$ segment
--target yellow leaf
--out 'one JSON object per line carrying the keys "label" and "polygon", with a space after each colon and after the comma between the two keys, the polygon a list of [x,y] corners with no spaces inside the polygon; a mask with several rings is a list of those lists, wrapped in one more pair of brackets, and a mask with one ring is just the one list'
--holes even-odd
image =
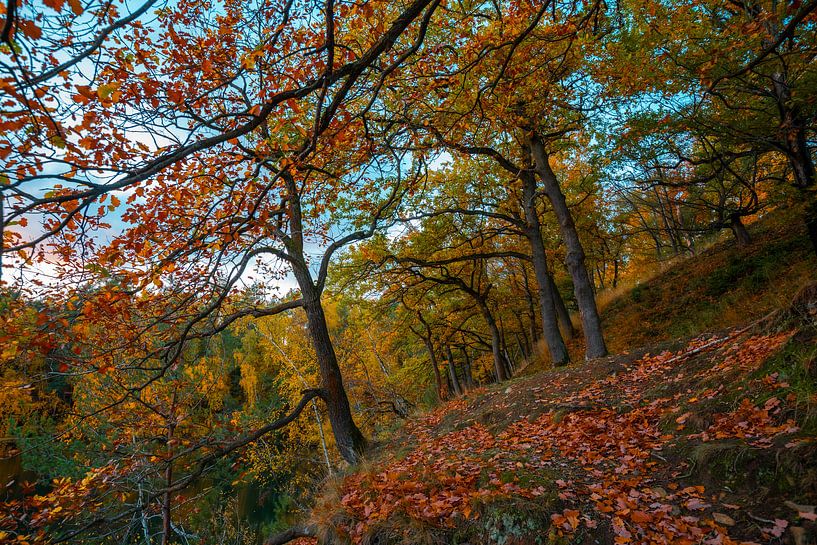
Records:
{"label": "yellow leaf", "polygon": [[98,87],[97,91],[97,95],[100,100],[107,100],[119,87],[119,83],[115,82],[103,84]]}

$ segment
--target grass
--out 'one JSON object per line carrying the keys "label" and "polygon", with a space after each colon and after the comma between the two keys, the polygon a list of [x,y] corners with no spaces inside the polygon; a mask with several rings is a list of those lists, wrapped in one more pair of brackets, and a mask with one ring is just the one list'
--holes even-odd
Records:
{"label": "grass", "polygon": [[662,272],[649,271],[646,279],[626,289],[617,289],[612,295],[602,292],[599,301],[605,334],[612,354],[659,341],[695,335],[703,331],[723,329],[756,319],[775,309],[788,306],[798,289],[814,279],[817,261],[803,228],[784,214],[777,214],[757,222],[750,227],[754,240],[749,247],[739,248],[730,240],[714,244],[696,256],[675,261]]}

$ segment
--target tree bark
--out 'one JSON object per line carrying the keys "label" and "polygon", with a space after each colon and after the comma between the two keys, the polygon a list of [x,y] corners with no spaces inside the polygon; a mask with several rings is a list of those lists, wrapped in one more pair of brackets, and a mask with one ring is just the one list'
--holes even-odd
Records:
{"label": "tree bark", "polygon": [[508,377],[512,377],[515,372],[515,366],[509,353],[509,352],[506,346],[503,350],[503,358]]}
{"label": "tree bark", "polygon": [[422,339],[429,355],[430,361],[434,375],[436,384],[438,401],[444,401],[447,397],[447,393],[443,385],[442,375],[440,370],[438,361],[434,350],[432,334],[430,326],[423,316],[421,312],[417,311],[416,313],[425,330],[425,335],[411,328],[413,332]]}
{"label": "tree bark", "polygon": [[552,361],[555,366],[566,365],[569,361],[569,355],[559,328],[550,280],[545,249],[541,233],[541,227],[536,206],[536,179],[532,172],[523,172],[520,176],[523,187],[523,205],[526,221],[525,235],[528,240],[531,250],[531,258],[538,286],[538,291],[542,322],[542,329],[545,341]]}
{"label": "tree bark", "polygon": [[467,347],[464,344],[461,348],[464,356],[464,376],[467,389],[474,389],[476,386],[473,376],[471,362]]}
{"label": "tree bark", "polygon": [[616,288],[618,283],[619,269],[619,261],[618,259],[614,259],[613,266],[614,264],[614,274],[612,284],[612,288]]}
{"label": "tree bark", "polygon": [[304,309],[306,313],[308,322],[308,328],[319,366],[322,381],[321,387],[335,441],[342,457],[349,463],[356,463],[366,446],[366,441],[353,419],[350,407],[323,310],[319,298],[310,297],[302,290],[304,297]]}
{"label": "tree bark", "polygon": [[446,354],[448,362],[448,367],[449,375],[453,390],[457,396],[461,396],[464,392],[462,387],[457,376],[452,352],[450,346],[446,346]]}
{"label": "tree bark", "polygon": [[523,264],[522,271],[526,297],[528,304],[528,312],[530,316],[530,347],[532,352],[538,338],[537,318],[534,301],[533,294],[532,294],[528,277],[527,272]]}
{"label": "tree bark", "polygon": [[437,388],[438,400],[443,401],[447,398],[444,388],[441,374],[435,352],[434,351],[433,345],[430,340],[425,340],[425,344],[430,357],[431,362]]}
{"label": "tree bark", "polygon": [[499,329],[495,320],[485,300],[481,298],[477,297],[477,301],[481,311],[488,325],[491,336],[491,343],[493,359],[498,382],[502,382],[508,379],[508,376],[503,359],[501,345],[501,337]]}
{"label": "tree bark", "polygon": [[751,238],[749,233],[742,221],[740,215],[736,214],[732,214],[730,217],[730,228],[735,237],[738,247],[744,247],[751,244]]}
{"label": "tree bark", "polygon": [[545,191],[559,222],[561,234],[567,248],[566,264],[573,280],[575,294],[581,317],[586,347],[586,359],[605,356],[608,352],[603,335],[600,318],[595,301],[592,282],[589,277],[585,263],[585,253],[570,211],[555,174],[549,164],[549,159],[541,139],[534,135],[528,140],[536,171],[542,179]]}
{"label": "tree bark", "polygon": [[366,440],[354,421],[324,313],[321,302],[322,286],[315,283],[307,265],[304,252],[303,226],[300,195],[293,176],[283,175],[288,194],[289,236],[284,240],[289,260],[301,293],[302,306],[307,317],[308,330],[319,368],[321,379],[321,396],[327,407],[327,412],[337,447],[342,457],[351,464],[357,463],[367,444]]}
{"label": "tree bark", "polygon": [[564,336],[571,340],[575,336],[575,332],[569,312],[559,291],[551,275],[548,275],[549,285],[553,295],[552,295],[559,325]]}

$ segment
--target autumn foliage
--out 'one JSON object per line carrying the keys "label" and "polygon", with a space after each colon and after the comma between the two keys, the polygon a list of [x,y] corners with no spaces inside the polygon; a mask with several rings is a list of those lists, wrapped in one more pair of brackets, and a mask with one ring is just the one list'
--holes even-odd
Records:
{"label": "autumn foliage", "polygon": [[156,544],[437,542],[562,545],[573,542],[721,544],[786,540],[805,545],[814,537],[814,431],[814,257],[817,253],[817,69],[817,1],[737,0],[491,0],[3,0],[0,4],[0,475],[0,540],[17,543]]}

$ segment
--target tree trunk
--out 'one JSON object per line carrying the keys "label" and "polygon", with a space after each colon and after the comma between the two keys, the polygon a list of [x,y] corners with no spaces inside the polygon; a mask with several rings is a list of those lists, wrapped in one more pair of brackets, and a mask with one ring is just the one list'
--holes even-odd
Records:
{"label": "tree trunk", "polygon": [[560,188],[555,174],[551,168],[542,142],[538,137],[534,136],[529,139],[529,144],[536,170],[543,181],[545,193],[550,201],[559,222],[561,234],[567,248],[566,264],[573,280],[575,294],[581,317],[586,347],[586,359],[606,356],[607,350],[601,326],[601,322],[595,302],[593,287],[586,268],[584,251],[564,195]]}
{"label": "tree trunk", "polygon": [[170,446],[177,425],[175,413],[176,412],[177,390],[174,390],[170,409],[166,419],[167,423],[167,451],[168,461],[165,470],[165,485],[168,490],[163,494],[162,511],[162,530],[161,545],[168,545],[170,542],[170,536],[172,529],[172,495],[169,490],[173,483],[173,450]]}
{"label": "tree trunk", "polygon": [[429,354],[430,360],[436,383],[438,401],[444,401],[447,397],[447,393],[443,385],[442,377],[433,344],[432,332],[430,326],[423,316],[421,312],[415,311],[425,330],[425,335],[412,328],[410,328],[415,334],[422,339]]}
{"label": "tree trunk", "polygon": [[303,226],[299,191],[292,176],[285,173],[283,177],[287,187],[289,211],[289,226],[291,237],[286,243],[287,253],[292,265],[292,270],[299,287],[308,324],[308,330],[319,367],[321,379],[321,396],[327,407],[327,412],[337,447],[342,457],[351,464],[356,463],[366,446],[366,440],[354,421],[324,313],[321,302],[322,288],[315,284],[306,262],[304,251]]}
{"label": "tree trunk", "polygon": [[533,294],[532,294],[527,273],[523,265],[522,270],[526,297],[528,304],[528,311],[530,318],[530,347],[532,352],[538,338],[537,317],[535,307]]}
{"label": "tree trunk", "polygon": [[551,290],[559,325],[564,336],[571,340],[575,336],[575,332],[569,312],[559,291],[551,275],[548,274],[549,286]]}
{"label": "tree trunk", "polygon": [[[808,123],[798,106],[791,106],[791,91],[786,72],[772,75],[773,89],[780,113],[781,126],[786,130],[785,143],[787,157],[794,174],[794,185],[801,190],[809,191],[815,184],[817,180],[817,172],[808,143],[806,131]],[[815,253],[817,254],[817,198],[813,195],[806,194],[806,201],[804,221]]]}
{"label": "tree trunk", "polygon": [[476,388],[476,384],[473,377],[471,362],[467,347],[463,345],[461,348],[464,356],[464,376],[467,388],[472,389]]}
{"label": "tree trunk", "polygon": [[506,372],[508,377],[512,377],[515,372],[515,367],[508,351],[507,346],[503,350],[503,359],[505,363]]}
{"label": "tree trunk", "polygon": [[446,346],[446,353],[448,361],[448,365],[449,375],[453,390],[457,396],[461,396],[464,392],[462,387],[457,376],[452,352],[450,346]]}
{"label": "tree trunk", "polygon": [[501,337],[499,329],[495,320],[485,300],[477,296],[475,298],[486,321],[491,335],[491,343],[493,359],[498,382],[506,381],[508,377],[503,360],[501,346]]}
{"label": "tree trunk", "polygon": [[446,398],[442,378],[438,363],[432,342],[428,339],[424,339],[424,343],[429,354],[437,388],[438,401],[444,401]]}
{"label": "tree trunk", "polygon": [[319,366],[322,381],[321,386],[336,444],[343,458],[350,463],[356,463],[366,446],[366,441],[353,419],[345,389],[323,310],[319,299],[309,295],[302,289],[305,310],[308,322],[308,328]]}
{"label": "tree trunk", "polygon": [[531,250],[531,258],[538,286],[538,291],[542,322],[542,329],[545,341],[552,361],[555,366],[566,365],[569,361],[569,355],[561,333],[559,329],[552,289],[550,289],[550,277],[548,269],[547,260],[535,199],[536,180],[534,174],[524,171],[520,177],[523,184],[523,206],[527,225],[525,231]]}
{"label": "tree trunk", "polygon": [[520,347],[524,359],[528,360],[531,350],[531,345],[529,341],[527,331],[528,327],[520,313],[515,314],[519,328],[518,332],[515,335]]}
{"label": "tree trunk", "polygon": [[812,197],[811,201],[806,204],[805,211],[805,222],[808,234],[812,244],[815,254],[817,254],[817,198]]}
{"label": "tree trunk", "polygon": [[751,238],[749,233],[742,221],[740,215],[736,214],[732,214],[730,217],[730,228],[735,237],[738,247],[744,247],[750,245],[751,241]]}
{"label": "tree trunk", "polygon": [[612,283],[612,287],[615,289],[616,288],[618,283],[619,269],[619,260],[615,259],[613,265],[614,263],[614,274]]}

